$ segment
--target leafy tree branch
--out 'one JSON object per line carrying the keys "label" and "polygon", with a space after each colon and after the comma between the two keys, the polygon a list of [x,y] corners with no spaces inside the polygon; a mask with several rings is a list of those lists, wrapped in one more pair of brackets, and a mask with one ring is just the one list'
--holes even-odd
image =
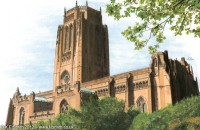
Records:
{"label": "leafy tree branch", "polygon": [[[134,14],[140,20],[133,24],[133,26],[130,26],[121,33],[127,38],[127,39],[135,44],[135,50],[140,50],[141,49],[148,45],[149,51],[150,53],[154,53],[160,46],[166,38],[164,35],[164,32],[167,24],[170,26],[170,30],[174,32],[174,35],[182,35],[182,33],[190,34],[194,34],[195,37],[200,37],[200,0],[125,0],[122,2],[116,2],[116,0],[110,0],[110,4],[106,5],[106,10],[109,16],[113,16],[116,20],[120,20],[121,18],[130,17]],[[155,39],[155,43],[153,45],[149,45],[148,44],[151,39]]]}

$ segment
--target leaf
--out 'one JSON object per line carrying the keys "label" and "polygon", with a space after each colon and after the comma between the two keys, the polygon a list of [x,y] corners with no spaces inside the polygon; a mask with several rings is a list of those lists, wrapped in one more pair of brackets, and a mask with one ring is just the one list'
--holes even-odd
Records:
{"label": "leaf", "polygon": [[[170,31],[174,31],[174,35],[182,35],[184,31],[187,35],[191,33],[195,35],[193,36],[200,37],[199,29],[194,28],[196,29],[192,30],[187,28],[192,24],[197,27],[200,23],[200,19],[199,6],[200,8],[199,0],[194,0],[186,2],[185,0],[176,1],[174,0],[169,1],[165,0],[152,0],[154,1],[146,0],[125,0],[122,2],[115,3],[117,2],[115,0],[111,0],[110,4],[106,5],[106,12],[107,12],[109,16],[113,16],[116,20],[120,20],[123,17],[129,17],[133,14],[135,14],[140,20],[137,24],[133,24],[133,26],[122,33],[127,39],[134,43],[136,47],[135,49],[140,49],[144,47],[149,44],[144,44],[144,40],[148,43],[149,40],[153,38],[154,40],[155,38],[158,43],[162,42],[166,39],[165,36],[156,34],[159,32],[164,32],[166,23],[170,26]],[[146,38],[144,34],[149,31],[152,32],[152,37],[150,37],[150,39],[146,41]],[[148,22],[148,25],[144,26],[144,22]],[[162,22],[166,20],[167,19],[165,18],[169,18],[166,22]],[[124,13],[119,13],[123,10]],[[152,50],[150,53],[153,52]],[[184,16],[187,15],[186,17]]]}

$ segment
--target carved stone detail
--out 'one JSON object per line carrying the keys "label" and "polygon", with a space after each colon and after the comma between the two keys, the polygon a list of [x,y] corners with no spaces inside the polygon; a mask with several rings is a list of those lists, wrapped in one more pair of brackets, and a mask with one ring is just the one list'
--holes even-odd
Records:
{"label": "carved stone detail", "polygon": [[65,52],[62,56],[62,62],[65,62],[67,60],[68,62],[71,58],[71,51],[67,51],[69,52]]}
{"label": "carved stone detail", "polygon": [[118,93],[125,92],[125,86],[127,85],[123,84],[125,85],[117,85],[115,88],[115,92]]}
{"label": "carved stone detail", "polygon": [[67,92],[67,93],[71,92],[71,88],[70,90],[71,85],[68,83],[67,84],[59,86],[57,86],[57,94],[62,94]]}
{"label": "carved stone detail", "polygon": [[106,88],[96,90],[95,93],[99,96],[104,96],[108,95],[108,86],[104,87]]}
{"label": "carved stone detail", "polygon": [[133,83],[133,86],[135,90],[140,89],[142,89],[148,87],[148,80],[147,80],[145,81],[144,81]]}

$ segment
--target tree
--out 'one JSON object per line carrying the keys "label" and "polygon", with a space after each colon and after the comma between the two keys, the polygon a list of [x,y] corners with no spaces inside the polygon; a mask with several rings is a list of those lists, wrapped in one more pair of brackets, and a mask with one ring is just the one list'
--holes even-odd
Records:
{"label": "tree", "polygon": [[107,97],[104,98],[100,100],[98,100],[93,98],[89,98],[89,100],[83,101],[81,104],[80,112],[72,109],[67,113],[68,121],[66,122],[68,122],[78,130],[112,130],[110,129],[119,130],[127,130],[132,122],[132,121],[139,113],[139,111],[135,109],[129,109],[126,113],[125,110],[125,105],[124,101],[120,101],[115,98]]}
{"label": "tree", "polygon": [[[133,116],[129,116],[129,114],[125,112],[125,103],[122,101],[118,101],[116,98],[106,97],[100,100],[95,100],[92,98],[82,103],[81,106],[80,117],[78,117],[82,122],[81,126],[74,124],[81,129],[103,130],[108,130],[112,129],[117,130],[124,130],[128,129],[129,125],[131,124],[132,120],[134,117]],[[134,110],[131,111],[136,111],[137,114],[135,114],[135,116],[140,113],[138,111]]]}
{"label": "tree", "polygon": [[175,36],[178,35],[182,35],[183,32],[187,34],[194,34],[195,37],[200,37],[200,0],[123,0],[123,2],[116,2],[116,0],[110,0],[110,4],[106,5],[106,10],[109,16],[113,16],[116,20],[120,20],[122,18],[129,17],[135,14],[140,20],[135,23],[134,26],[128,28],[121,33],[129,40],[135,44],[135,50],[139,50],[146,46],[151,38],[153,38],[157,41],[151,47],[149,44],[149,52],[154,53],[160,45],[166,38],[164,35],[164,31],[169,24],[170,30],[174,32]]}

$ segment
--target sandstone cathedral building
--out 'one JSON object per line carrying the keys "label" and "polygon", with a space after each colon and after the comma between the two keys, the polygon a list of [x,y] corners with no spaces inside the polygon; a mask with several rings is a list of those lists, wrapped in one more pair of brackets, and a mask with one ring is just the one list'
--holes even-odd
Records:
{"label": "sandstone cathedral building", "polygon": [[29,95],[21,95],[19,88],[18,87],[10,101],[7,117],[6,125],[20,125],[32,123],[35,123],[42,120],[51,120],[60,113],[64,112],[70,107],[78,110],[82,101],[86,98],[88,94],[96,94],[100,99],[106,96],[115,97],[120,100],[124,100],[126,109],[134,105],[138,107],[143,112],[152,112],[162,108],[170,104],[174,104],[184,98],[194,95],[199,95],[199,92],[197,80],[193,75],[192,67],[182,57],[180,61],[177,60],[169,59],[167,51],[162,52],[158,52],[152,55],[150,66],[145,68],[116,75],[110,76],[109,61],[109,45],[108,30],[107,26],[102,24],[102,17],[101,10],[96,10],[88,6],[88,3],[84,6],[78,6],[77,2],[75,7],[67,11],[64,11],[64,20],[63,25],[58,25],[54,67],[53,90],[44,92],[36,93],[33,92]]}

